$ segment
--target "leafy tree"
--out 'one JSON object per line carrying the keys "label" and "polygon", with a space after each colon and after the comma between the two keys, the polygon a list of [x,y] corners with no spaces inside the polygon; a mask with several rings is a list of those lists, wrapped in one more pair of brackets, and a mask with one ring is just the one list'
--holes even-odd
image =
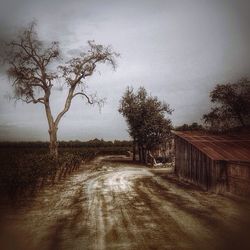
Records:
{"label": "leafy tree", "polygon": [[130,135],[133,139],[134,144],[133,157],[135,161],[136,147],[137,145],[139,156],[139,160],[144,163],[147,163],[148,159],[148,153],[157,146],[161,145],[171,138],[170,131],[172,126],[170,118],[166,118],[166,114],[171,114],[172,110],[170,109],[169,105],[163,102],[159,101],[157,97],[154,97],[148,94],[144,87],[140,87],[135,94],[133,88],[127,88],[120,102],[119,112],[125,117],[128,125]]}
{"label": "leafy tree", "polygon": [[[12,79],[14,90],[14,98],[27,103],[40,104],[44,106],[49,128],[50,144],[50,153],[57,157],[58,153],[57,133],[59,123],[64,115],[70,109],[72,101],[75,97],[80,96],[86,99],[87,103],[91,104],[101,104],[103,100],[99,99],[95,96],[91,95],[86,92],[86,79],[94,73],[98,64],[105,63],[110,63],[114,69],[116,67],[115,58],[118,54],[113,51],[110,46],[106,47],[96,44],[92,41],[88,41],[88,50],[82,53],[77,57],[71,59],[62,65],[59,64],[59,59],[61,59],[60,47],[58,42],[53,42],[48,46],[38,38],[36,30],[36,24],[34,22],[19,35],[16,40],[10,42],[6,45],[5,58],[9,66],[8,71],[8,76]],[[68,93],[63,108],[57,115],[53,116],[51,109],[51,94],[56,85],[60,81],[64,83],[64,87],[68,88]]]}
{"label": "leafy tree", "polygon": [[209,125],[211,129],[220,130],[224,130],[229,129],[235,127],[244,127],[249,126],[250,122],[250,82],[247,78],[243,78],[235,83],[219,84],[212,90],[210,94],[211,102],[215,104],[215,108],[214,106],[209,113],[204,115],[203,118],[205,124]]}

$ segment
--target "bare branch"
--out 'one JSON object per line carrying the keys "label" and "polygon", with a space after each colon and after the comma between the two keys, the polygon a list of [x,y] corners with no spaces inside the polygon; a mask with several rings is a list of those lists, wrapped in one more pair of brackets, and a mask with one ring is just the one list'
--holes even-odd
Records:
{"label": "bare branch", "polygon": [[[59,42],[52,42],[48,47],[39,39],[35,29],[36,25],[34,21],[28,28],[23,31],[17,39],[9,43],[6,47],[5,60],[9,65],[7,73],[12,82],[14,93],[14,99],[29,103],[40,103],[44,105],[49,127],[49,132],[52,148],[57,148],[57,131],[59,122],[65,113],[70,109],[71,103],[73,98],[79,95],[83,96],[90,105],[97,104],[100,106],[105,102],[101,99],[97,99],[95,95],[89,95],[85,93],[83,80],[90,76],[95,72],[97,65],[106,63],[111,64],[114,70],[116,66],[115,58],[119,55],[114,52],[110,46],[96,45],[93,40],[88,42],[89,48],[87,52],[83,53],[78,57],[73,58],[64,64],[58,67],[60,75],[50,67],[52,62],[60,58]],[[68,92],[63,109],[59,113],[54,121],[50,105],[51,92],[54,84],[60,77],[67,84]]]}
{"label": "bare branch", "polygon": [[15,101],[21,100],[23,102],[28,103],[26,104],[33,103],[34,104],[39,103],[44,104],[45,102],[44,103],[44,98],[42,97],[35,99],[34,97],[30,99],[30,100],[26,98],[27,99],[21,98],[23,97],[14,98],[17,100]]}
{"label": "bare branch", "polygon": [[116,66],[115,57],[119,56],[120,55],[114,52],[113,51],[110,46],[106,47],[105,47],[101,45],[97,45],[92,41],[88,42],[89,46],[89,50],[85,53],[84,53],[79,57],[74,58],[69,61],[64,65],[59,66],[59,70],[63,71],[62,72],[62,77],[64,78],[68,85],[72,86],[73,85],[78,85],[82,82],[80,81],[85,78],[92,75],[95,71],[97,64],[102,63],[108,63],[112,65],[112,66],[114,70]]}
{"label": "bare branch", "polygon": [[68,93],[65,103],[63,110],[58,114],[55,120],[55,123],[57,127],[59,123],[64,114],[68,111],[71,105],[72,100],[75,88],[75,86],[71,86],[68,92]]}
{"label": "bare branch", "polygon": [[74,94],[72,98],[73,98],[78,95],[82,95],[82,96],[86,97],[87,100],[89,104],[94,104],[94,101],[92,100],[91,99],[88,95],[82,92],[78,92]]}

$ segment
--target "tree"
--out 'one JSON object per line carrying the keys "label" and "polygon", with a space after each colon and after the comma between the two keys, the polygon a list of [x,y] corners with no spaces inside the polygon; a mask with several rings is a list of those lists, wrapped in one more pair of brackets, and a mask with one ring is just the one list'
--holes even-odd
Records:
{"label": "tree", "polygon": [[210,94],[211,102],[215,104],[215,105],[208,114],[203,115],[204,122],[210,126],[210,128],[217,130],[224,130],[229,129],[235,127],[244,127],[249,126],[250,122],[250,82],[247,78],[243,78],[235,83],[219,84],[213,89]]}
{"label": "tree", "polygon": [[157,146],[161,145],[171,138],[170,131],[172,126],[170,118],[166,118],[166,114],[171,114],[172,110],[170,109],[169,105],[163,102],[159,101],[157,97],[153,97],[147,93],[147,91],[141,86],[135,94],[133,88],[127,88],[120,102],[119,112],[124,116],[127,122],[129,130],[128,130],[130,135],[133,139],[134,150],[133,151],[133,160],[135,160],[136,148],[137,147],[140,161],[147,164],[148,159],[148,153]]}
{"label": "tree", "polygon": [[[30,26],[23,31],[16,39],[6,44],[5,58],[9,66],[7,73],[12,80],[14,89],[14,98],[27,103],[40,104],[44,106],[49,128],[50,146],[50,153],[57,157],[58,153],[57,133],[59,124],[62,118],[70,108],[73,99],[78,96],[82,96],[88,103],[92,105],[97,103],[100,104],[102,100],[93,95],[86,93],[86,84],[84,81],[94,73],[97,65],[101,63],[110,63],[115,70],[116,65],[115,58],[119,55],[114,52],[110,46],[107,47],[95,44],[94,41],[88,41],[88,50],[66,62],[62,65],[58,64],[61,57],[59,42],[52,42],[50,46],[46,46],[38,37],[36,30],[36,24],[33,22]],[[68,91],[64,106],[60,112],[54,117],[51,110],[51,93],[58,81],[62,81],[65,87],[67,87]]]}

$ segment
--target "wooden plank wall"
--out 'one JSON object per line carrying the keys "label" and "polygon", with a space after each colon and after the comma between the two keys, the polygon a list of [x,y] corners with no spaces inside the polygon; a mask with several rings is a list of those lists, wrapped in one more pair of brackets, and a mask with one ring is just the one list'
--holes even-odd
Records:
{"label": "wooden plank wall", "polygon": [[238,162],[216,161],[212,160],[199,150],[191,144],[185,140],[175,135],[175,172],[178,176],[187,180],[204,188],[204,189],[214,191],[218,193],[229,192],[239,195],[250,196],[250,162]]}
{"label": "wooden plank wall", "polygon": [[248,162],[228,162],[228,171],[229,187],[229,191],[237,195],[246,196],[250,197],[250,163]]}
{"label": "wooden plank wall", "polygon": [[214,162],[199,150],[185,140],[181,138],[176,136],[175,141],[175,156],[176,154],[175,163],[175,167],[176,167],[175,171],[178,176],[186,179],[208,190],[211,186],[213,181],[212,178],[212,170],[214,166]]}

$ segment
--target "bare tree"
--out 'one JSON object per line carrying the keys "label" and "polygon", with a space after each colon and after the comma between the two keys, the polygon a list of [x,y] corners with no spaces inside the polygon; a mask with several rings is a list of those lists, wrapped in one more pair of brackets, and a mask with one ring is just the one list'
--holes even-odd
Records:
{"label": "bare tree", "polygon": [[[110,63],[114,70],[116,66],[115,59],[118,55],[114,52],[110,46],[107,47],[95,44],[94,41],[88,41],[88,50],[78,57],[74,57],[63,65],[59,65],[59,59],[61,59],[59,44],[58,42],[53,42],[47,47],[38,37],[36,30],[36,25],[34,22],[27,28],[21,32],[17,39],[6,44],[5,57],[9,66],[7,72],[13,83],[14,91],[14,99],[23,101],[27,103],[40,104],[44,105],[49,128],[50,146],[50,153],[57,157],[58,153],[57,132],[60,121],[64,115],[70,108],[73,99],[78,96],[83,96],[90,105],[103,101],[86,92],[86,86],[84,81],[94,73],[97,65],[101,63]],[[59,80],[63,82],[64,86],[67,87],[68,91],[64,106],[61,111],[54,117],[51,110],[51,93]],[[54,66],[57,61],[57,67]]]}

